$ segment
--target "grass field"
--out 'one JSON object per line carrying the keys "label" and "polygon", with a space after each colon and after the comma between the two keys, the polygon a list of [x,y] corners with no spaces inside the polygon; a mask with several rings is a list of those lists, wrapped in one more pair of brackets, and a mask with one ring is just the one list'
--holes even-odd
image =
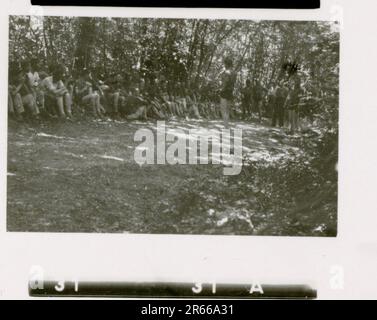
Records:
{"label": "grass field", "polygon": [[[244,187],[237,182],[237,177],[227,177],[223,175],[223,165],[137,165],[134,160],[134,151],[138,144],[132,140],[137,129],[146,127],[155,129],[156,122],[135,122],[91,121],[86,120],[70,122],[48,122],[34,126],[10,121],[8,133],[8,201],[7,223],[8,231],[23,232],[69,232],[132,233],[250,235],[257,234],[279,235],[266,226],[278,223],[268,212],[258,211],[258,206],[250,207],[250,201],[258,196],[258,190]],[[286,135],[283,131],[254,123],[239,122],[231,124],[233,128],[243,128],[243,155],[254,161],[273,162],[282,157],[295,156],[301,152],[295,142],[295,138]],[[166,123],[169,130],[197,128],[223,128],[221,121],[171,121]]]}

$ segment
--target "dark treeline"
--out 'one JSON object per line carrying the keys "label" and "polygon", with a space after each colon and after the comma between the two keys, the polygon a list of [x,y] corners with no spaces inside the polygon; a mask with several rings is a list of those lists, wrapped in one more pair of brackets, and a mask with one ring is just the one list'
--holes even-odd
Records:
{"label": "dark treeline", "polygon": [[160,84],[164,83],[170,91],[176,91],[183,87],[198,94],[201,98],[216,100],[218,77],[222,70],[224,57],[232,57],[237,77],[235,91],[236,101],[240,101],[242,88],[248,78],[252,84],[260,84],[264,89],[265,110],[268,111],[268,94],[284,74],[284,66],[288,63],[297,64],[304,91],[305,100],[310,116],[331,122],[331,127],[337,124],[338,89],[339,34],[332,23],[317,22],[252,21],[236,20],[154,19],[63,17],[10,16],[10,65],[26,59],[37,58],[45,67],[58,62],[64,64],[74,77],[84,68],[90,69],[97,79],[106,79],[120,72],[130,88],[143,79],[148,90],[158,90]]}

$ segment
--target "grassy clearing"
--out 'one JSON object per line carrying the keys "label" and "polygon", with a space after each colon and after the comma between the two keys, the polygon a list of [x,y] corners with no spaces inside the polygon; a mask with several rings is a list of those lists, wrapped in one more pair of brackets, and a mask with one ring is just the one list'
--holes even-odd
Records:
{"label": "grassy clearing", "polygon": [[[233,127],[243,128],[244,155],[253,163],[244,169],[241,175],[236,177],[223,177],[223,167],[218,165],[154,165],[138,166],[133,159],[136,144],[132,139],[137,129],[146,127],[155,128],[156,122],[102,122],[78,121],[70,123],[49,122],[36,126],[10,122],[8,140],[8,203],[7,226],[9,231],[129,233],[250,235],[334,235],[334,225],[336,218],[336,195],[324,201],[331,206],[323,212],[323,205],[316,209],[305,209],[303,214],[293,218],[285,213],[297,207],[297,203],[290,202],[290,195],[279,195],[284,201],[276,202],[278,191],[265,189],[266,184],[282,184],[272,178],[281,173],[282,159],[295,159],[303,155],[296,138],[289,137],[281,131],[250,123],[233,123]],[[221,121],[172,121],[167,124],[168,130],[197,128],[222,128]],[[326,210],[331,210],[331,222]],[[289,192],[296,192],[294,188]]]}

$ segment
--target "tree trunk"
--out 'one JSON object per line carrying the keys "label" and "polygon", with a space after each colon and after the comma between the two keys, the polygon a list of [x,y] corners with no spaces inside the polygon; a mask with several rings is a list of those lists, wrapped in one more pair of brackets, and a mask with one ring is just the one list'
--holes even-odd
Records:
{"label": "tree trunk", "polygon": [[92,60],[92,52],[96,38],[97,29],[93,18],[83,17],[79,17],[79,33],[76,50],[75,56],[76,60],[76,68],[81,69],[86,68],[90,68]]}

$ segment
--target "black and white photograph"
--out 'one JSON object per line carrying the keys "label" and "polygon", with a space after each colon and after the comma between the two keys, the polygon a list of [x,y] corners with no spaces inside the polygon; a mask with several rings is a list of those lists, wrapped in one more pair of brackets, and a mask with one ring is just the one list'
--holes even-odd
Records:
{"label": "black and white photograph", "polygon": [[311,21],[141,18],[11,15],[9,19],[7,213],[7,232],[94,233],[322,237],[336,237],[338,228],[338,161],[339,59],[340,32],[338,22]]}

